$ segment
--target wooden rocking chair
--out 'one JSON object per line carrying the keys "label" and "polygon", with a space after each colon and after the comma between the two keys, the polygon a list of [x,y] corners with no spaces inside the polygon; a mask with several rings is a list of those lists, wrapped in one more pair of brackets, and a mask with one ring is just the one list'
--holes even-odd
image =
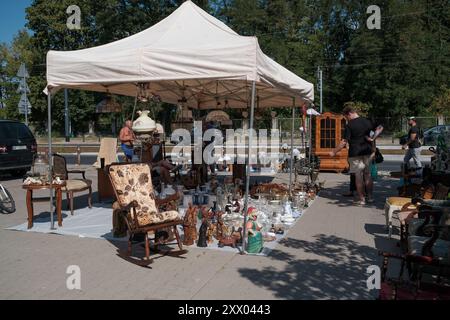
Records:
{"label": "wooden rocking chair", "polygon": [[164,202],[171,201],[171,199],[165,199],[161,201],[155,199],[151,177],[151,169],[149,164],[139,163],[133,163],[131,164],[112,164],[109,168],[109,174],[111,182],[117,198],[118,205],[124,214],[124,218],[127,225],[129,235],[128,246],[128,255],[131,256],[132,250],[132,243],[135,235],[139,234],[144,235],[146,261],[149,260],[150,252],[149,239],[148,232],[154,232],[155,236],[155,246],[158,242],[157,239],[158,231],[165,229],[172,229],[177,241],[180,253],[184,253],[181,240],[177,228],[178,225],[182,225],[183,221],[176,210],[160,212],[158,207]]}

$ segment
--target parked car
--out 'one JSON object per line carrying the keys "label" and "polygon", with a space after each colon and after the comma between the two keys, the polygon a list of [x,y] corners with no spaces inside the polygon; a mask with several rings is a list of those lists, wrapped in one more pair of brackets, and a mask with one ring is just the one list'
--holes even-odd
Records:
{"label": "parked car", "polygon": [[440,125],[428,129],[424,131],[424,145],[430,146],[434,146],[437,144],[437,140],[440,134],[444,134],[445,137],[447,141],[450,141],[450,125]]}
{"label": "parked car", "polygon": [[24,124],[16,121],[0,120],[0,173],[9,172],[16,176],[23,176],[31,169],[37,150],[37,145],[36,140],[29,128]]}
{"label": "parked car", "polygon": [[[450,141],[450,125],[437,125],[439,126],[432,127],[427,129],[423,131],[423,145],[426,146],[435,146],[437,143],[437,139],[440,134],[443,133],[446,138],[446,140]],[[405,136],[400,137],[400,144],[405,144],[408,138],[408,135],[403,135]]]}

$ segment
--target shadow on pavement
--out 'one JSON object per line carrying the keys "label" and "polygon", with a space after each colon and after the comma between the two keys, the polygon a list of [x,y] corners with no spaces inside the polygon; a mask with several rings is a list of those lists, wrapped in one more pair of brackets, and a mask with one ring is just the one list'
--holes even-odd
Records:
{"label": "shadow on pavement", "polygon": [[269,290],[273,291],[276,297],[284,299],[371,299],[377,298],[377,292],[367,290],[366,281],[368,277],[367,268],[372,265],[381,265],[377,249],[359,244],[353,241],[334,236],[319,234],[314,237],[314,241],[307,241],[289,238],[281,241],[281,246],[300,250],[320,256],[322,259],[312,259],[296,260],[294,256],[279,249],[275,250],[268,257],[272,259],[285,261],[287,265],[284,269],[280,270],[273,267],[265,267],[261,270],[250,268],[243,268],[239,269],[240,274],[255,284]]}
{"label": "shadow on pavement", "polygon": [[[273,267],[265,267],[261,269],[247,267],[239,269],[240,275],[257,285],[273,292],[277,298],[288,299],[373,299],[379,295],[377,290],[368,291],[366,281],[371,274],[367,273],[367,268],[372,265],[381,266],[381,258],[377,252],[383,251],[400,253],[396,239],[388,239],[383,224],[365,224],[365,231],[374,237],[374,247],[363,245],[357,242],[332,235],[318,234],[310,241],[288,238],[281,241],[277,249],[273,250],[269,256],[270,259],[287,262],[283,270]],[[384,208],[385,198],[397,194],[396,181],[386,177],[380,177],[375,186],[375,202],[366,206],[374,209],[381,214],[380,209]],[[340,207],[347,207],[354,206],[352,198],[346,198],[340,195],[348,190],[349,186],[346,182],[337,184],[334,188],[327,188],[321,191],[320,197],[327,199],[330,204]],[[290,254],[285,248],[301,250],[313,258],[298,260],[297,256]]]}

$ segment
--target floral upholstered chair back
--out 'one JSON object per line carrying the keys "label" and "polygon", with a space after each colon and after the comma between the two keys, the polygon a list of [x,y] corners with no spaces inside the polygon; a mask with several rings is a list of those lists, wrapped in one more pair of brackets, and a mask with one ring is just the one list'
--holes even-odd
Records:
{"label": "floral upholstered chair back", "polygon": [[[112,184],[116,192],[119,204],[123,207],[128,205],[135,200],[138,205],[136,208],[137,219],[139,226],[144,226],[174,220],[178,218],[178,213],[175,211],[164,212],[160,213],[156,205],[151,177],[151,170],[148,164],[135,163],[124,165],[110,165],[109,172]],[[134,219],[133,210],[129,214],[129,218]]]}

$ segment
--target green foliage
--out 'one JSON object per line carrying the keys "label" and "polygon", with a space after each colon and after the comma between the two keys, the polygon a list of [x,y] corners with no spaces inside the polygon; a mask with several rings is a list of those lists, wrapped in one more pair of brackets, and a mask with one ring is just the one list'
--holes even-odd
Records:
{"label": "green foliage", "polygon": [[352,107],[360,116],[367,117],[371,112],[372,107],[370,104],[357,101],[355,102],[348,102],[344,103],[343,108],[347,107],[348,106]]}
{"label": "green foliage", "polygon": [[[315,83],[317,67],[321,66],[324,71],[324,109],[339,112],[347,101],[353,102],[363,111],[374,117],[386,116],[395,117],[413,114],[420,116],[448,112],[448,100],[450,83],[450,7],[447,0],[410,0],[406,1],[390,0],[361,0],[357,1],[339,0],[197,0],[197,4],[223,21],[241,35],[257,36],[262,50],[269,56],[306,80]],[[18,96],[16,73],[21,62],[25,62],[31,76],[28,82],[32,92],[29,97],[33,110],[30,119],[38,129],[45,130],[47,114],[47,100],[42,91],[46,84],[45,75],[46,54],[50,50],[76,50],[100,45],[121,39],[146,29],[170,15],[184,0],[34,0],[27,10],[27,27],[32,31],[31,36],[24,31],[19,32],[12,43],[0,45],[0,102],[6,104],[6,109],[0,109],[0,117],[21,118],[17,113]],[[74,132],[87,132],[87,122],[95,120],[108,121],[95,114],[95,105],[103,98],[103,94],[69,90],[69,104]],[[54,97],[53,120],[54,129],[63,132],[64,124],[64,109],[63,92]],[[380,6],[382,17],[381,30],[370,30],[366,27],[367,7],[373,4]],[[81,30],[69,30],[66,26],[67,16],[66,7],[75,4],[81,8]],[[174,106],[162,105],[149,106],[155,119],[169,124],[175,113]],[[134,103],[134,98],[117,97],[124,109],[120,119],[131,118]],[[290,117],[291,112],[288,107],[277,111],[278,117]],[[269,111],[262,113],[263,121],[270,120]]]}
{"label": "green foliage", "polygon": [[450,117],[450,88],[443,86],[442,85],[440,94],[438,95],[434,98],[430,107],[428,110],[433,114],[439,115],[447,117]]}

